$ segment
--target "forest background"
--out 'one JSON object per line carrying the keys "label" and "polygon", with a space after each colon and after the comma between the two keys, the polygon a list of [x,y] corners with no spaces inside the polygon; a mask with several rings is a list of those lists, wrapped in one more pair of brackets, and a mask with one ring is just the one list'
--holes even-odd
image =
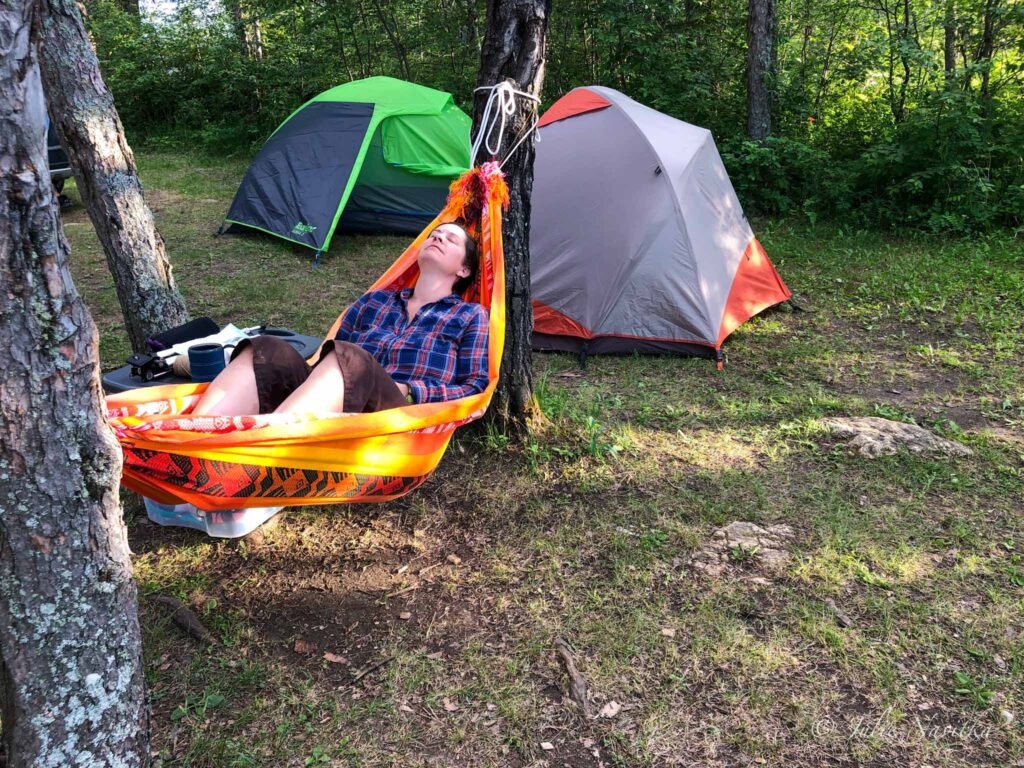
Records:
{"label": "forest background", "polygon": [[[777,0],[771,29],[770,132],[767,140],[751,140],[747,126],[747,26],[754,0],[661,0],[558,0],[553,5],[544,91],[545,107],[577,85],[608,85],[653,108],[712,130],[737,192],[749,214],[833,221],[840,227],[968,233],[998,228],[1024,229],[1024,3],[1016,0]],[[199,147],[215,155],[251,155],[290,112],[316,94],[339,83],[373,75],[391,75],[450,92],[468,112],[475,83],[484,18],[483,0],[228,0],[223,4],[183,1],[139,6],[137,0],[90,0],[88,20],[105,76],[133,144],[157,148]]]}

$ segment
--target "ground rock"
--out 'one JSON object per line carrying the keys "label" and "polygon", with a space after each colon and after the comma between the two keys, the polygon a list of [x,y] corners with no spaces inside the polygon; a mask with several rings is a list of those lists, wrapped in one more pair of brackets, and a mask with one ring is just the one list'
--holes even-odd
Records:
{"label": "ground rock", "polygon": [[[785,546],[795,533],[789,525],[773,525],[764,527],[749,522],[735,521],[715,531],[708,543],[694,555],[689,563],[693,568],[713,577],[721,576],[735,566],[744,561],[770,573],[779,573],[784,570],[790,558]],[[759,581],[764,580],[755,576]]]}
{"label": "ground rock", "polygon": [[938,436],[916,425],[875,417],[823,418],[823,422],[833,435],[842,438],[853,438],[850,442],[851,446],[857,448],[861,455],[872,457],[895,454],[898,448],[902,446],[914,453],[937,453],[949,456],[970,456],[973,452],[964,445]]}

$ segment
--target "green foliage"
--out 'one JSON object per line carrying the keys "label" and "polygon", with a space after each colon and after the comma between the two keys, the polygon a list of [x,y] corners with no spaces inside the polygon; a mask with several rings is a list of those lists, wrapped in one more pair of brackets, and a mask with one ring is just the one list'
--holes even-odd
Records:
{"label": "green foliage", "polygon": [[187,717],[193,717],[201,721],[212,710],[221,706],[225,700],[224,696],[205,691],[201,694],[188,696],[184,702],[171,712],[171,721],[177,721]]}
{"label": "green foliage", "polygon": [[[648,106],[711,130],[747,213],[841,222],[852,227],[958,233],[1024,226],[1024,3],[963,0],[953,5],[935,0],[863,6],[832,0],[779,0],[774,54],[772,138],[760,143],[746,138],[746,1],[559,0],[552,7],[544,91],[546,106],[575,86],[593,84],[613,86]],[[112,0],[90,2],[89,25],[125,126],[156,147],[197,146],[223,154],[250,155],[294,108],[325,88],[360,77],[388,74],[452,92],[461,107],[471,109],[486,12],[484,0],[361,2],[354,0],[284,3],[279,0],[232,0],[221,6],[180,0],[169,15],[133,17]],[[955,68],[945,71],[945,25],[952,24]],[[244,42],[258,25],[262,57]]]}
{"label": "green foliage", "polygon": [[723,160],[730,172],[730,178],[740,198],[751,212],[774,216],[799,214],[805,216],[813,225],[820,212],[845,213],[851,193],[849,174],[832,164],[827,153],[798,140],[785,138],[770,138],[761,143],[743,138],[734,138],[722,142],[720,149]]}
{"label": "green foliage", "polygon": [[989,687],[985,679],[976,680],[964,672],[956,671],[953,675],[953,685],[955,693],[968,699],[975,708],[984,709],[990,705],[995,692]]}
{"label": "green foliage", "polygon": [[972,232],[1000,223],[1019,226],[1024,222],[1024,165],[1020,158],[1022,136],[1018,121],[1016,127],[982,116],[983,103],[959,91],[947,91],[938,94],[912,113],[896,129],[891,140],[871,146],[853,171],[859,201],[858,212],[867,222],[897,227],[921,228],[935,232]]}

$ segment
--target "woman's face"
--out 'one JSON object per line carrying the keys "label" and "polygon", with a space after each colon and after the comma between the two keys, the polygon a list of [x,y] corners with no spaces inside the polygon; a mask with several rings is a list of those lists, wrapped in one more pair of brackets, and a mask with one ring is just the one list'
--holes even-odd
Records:
{"label": "woman's face", "polygon": [[458,277],[464,277],[470,275],[470,268],[465,265],[466,247],[465,240],[466,234],[461,227],[451,224],[442,224],[434,229],[428,236],[421,246],[418,258],[422,266],[424,262],[428,262],[444,274],[451,276],[453,280]]}

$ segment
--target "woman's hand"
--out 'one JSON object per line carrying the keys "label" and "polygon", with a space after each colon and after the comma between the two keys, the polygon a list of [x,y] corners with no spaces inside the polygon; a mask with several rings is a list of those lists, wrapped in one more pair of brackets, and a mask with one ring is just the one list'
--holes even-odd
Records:
{"label": "woman's hand", "polygon": [[396,381],[396,385],[401,393],[403,397],[408,397],[409,393],[409,386],[404,383],[397,383]]}

